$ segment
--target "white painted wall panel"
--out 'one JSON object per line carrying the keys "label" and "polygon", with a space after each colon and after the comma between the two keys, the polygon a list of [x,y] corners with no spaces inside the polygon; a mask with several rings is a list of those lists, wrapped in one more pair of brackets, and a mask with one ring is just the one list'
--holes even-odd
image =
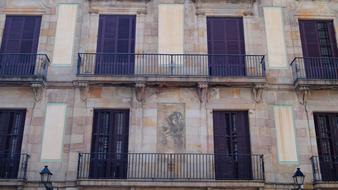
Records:
{"label": "white painted wall panel", "polygon": [[61,4],[59,5],[58,6],[58,14],[56,32],[55,41],[52,64],[67,65],[71,65],[73,56],[73,51],[75,34],[75,30],[77,14],[78,5],[76,4]]}
{"label": "white painted wall panel", "polygon": [[280,162],[296,162],[298,161],[297,152],[297,148],[295,134],[294,121],[292,107],[290,106],[274,106],[274,115],[276,132],[277,142],[278,158]]}
{"label": "white painted wall panel", "polygon": [[183,43],[184,35],[184,4],[159,4],[159,10],[158,33],[158,52],[165,54],[180,54],[184,53]]}
{"label": "white painted wall panel", "polygon": [[65,124],[66,114],[66,104],[62,103],[49,103],[47,106],[45,121],[43,132],[43,138],[42,147],[41,160],[60,160],[62,155],[63,147],[63,140]]}
{"label": "white painted wall panel", "polygon": [[280,7],[264,7],[264,16],[266,32],[267,43],[268,53],[268,63],[270,68],[287,68],[288,65],[287,60],[286,46],[285,41],[284,30],[283,15],[282,8]]}

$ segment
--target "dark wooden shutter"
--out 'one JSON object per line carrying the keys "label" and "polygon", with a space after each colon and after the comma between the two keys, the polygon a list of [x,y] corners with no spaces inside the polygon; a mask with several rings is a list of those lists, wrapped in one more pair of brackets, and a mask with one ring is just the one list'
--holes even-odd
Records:
{"label": "dark wooden shutter", "polygon": [[243,22],[242,18],[235,18],[230,17],[226,18],[222,17],[208,17],[207,20],[208,44],[208,53],[213,56],[209,56],[209,69],[210,75],[221,76],[240,76],[245,75],[245,46],[244,35]]}
{"label": "dark wooden shutter", "polygon": [[[336,57],[338,54],[337,45],[333,23],[333,21],[319,20],[299,20],[299,24],[301,37],[302,46],[304,61],[304,65],[307,78],[314,78],[316,79],[321,78],[325,79],[336,78],[338,71],[336,68],[334,59],[330,59],[329,57]],[[325,59],[321,59],[321,57],[326,57]]]}
{"label": "dark wooden shutter", "polygon": [[38,44],[40,32],[41,16],[6,16],[5,28],[1,48],[1,53],[36,53],[37,51]]}
{"label": "dark wooden shutter", "polygon": [[299,22],[302,45],[303,55],[305,57],[320,57],[320,48],[318,38],[319,40],[317,29],[317,23],[316,21],[308,20],[300,20]]}
{"label": "dark wooden shutter", "polygon": [[0,110],[0,178],[17,178],[20,161],[21,146],[22,142],[23,134],[25,119],[25,110]]}
{"label": "dark wooden shutter", "polygon": [[97,74],[104,74],[121,75],[132,74],[134,71],[134,55],[135,49],[136,17],[127,15],[100,15],[97,48],[96,71]]}
{"label": "dark wooden shutter", "polygon": [[95,178],[108,178],[113,179],[122,178],[126,178],[127,174],[127,168],[128,158],[127,160],[128,146],[129,122],[129,110],[94,110],[94,117],[92,139],[90,177]]}
{"label": "dark wooden shutter", "polygon": [[331,44],[332,51],[333,53],[333,57],[338,57],[338,52],[337,41],[336,36],[335,29],[333,21],[328,21],[330,22],[327,22],[329,33],[330,40]]}
{"label": "dark wooden shutter", "polygon": [[39,39],[41,20],[41,16],[7,16],[6,19],[4,32],[1,46],[0,51],[2,53],[0,56],[0,74],[5,75],[16,75],[20,76],[25,75],[30,75],[34,74],[36,58],[36,54],[37,52]]}
{"label": "dark wooden shutter", "polygon": [[314,113],[316,135],[320,165],[321,173],[323,181],[334,181],[338,180],[338,144],[337,140],[338,138],[338,114],[332,113]]}
{"label": "dark wooden shutter", "polygon": [[248,116],[247,112],[243,112],[239,111],[234,112],[215,111],[213,112],[214,130],[214,140],[215,162],[215,171],[216,179],[252,179],[251,156],[250,142],[250,138],[248,124]]}

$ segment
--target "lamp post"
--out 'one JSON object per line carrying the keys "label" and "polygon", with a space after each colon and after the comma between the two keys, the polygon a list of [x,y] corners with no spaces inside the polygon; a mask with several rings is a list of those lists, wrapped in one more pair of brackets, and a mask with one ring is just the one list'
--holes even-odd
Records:
{"label": "lamp post", "polygon": [[294,184],[296,187],[296,189],[294,190],[303,190],[305,175],[303,173],[300,169],[301,168],[297,168],[297,169],[293,176],[292,175],[294,183]]}
{"label": "lamp post", "polygon": [[41,179],[41,183],[45,186],[46,190],[53,190],[52,182],[50,180],[52,175],[53,175],[48,168],[48,166],[44,166],[44,167],[40,172]]}

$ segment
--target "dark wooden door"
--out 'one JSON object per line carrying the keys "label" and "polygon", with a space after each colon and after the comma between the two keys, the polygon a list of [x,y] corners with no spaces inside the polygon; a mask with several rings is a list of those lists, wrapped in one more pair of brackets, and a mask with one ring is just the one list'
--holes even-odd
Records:
{"label": "dark wooden door", "polygon": [[214,111],[213,114],[214,136],[215,167],[215,173],[216,179],[252,179],[251,152],[250,143],[250,139],[248,123],[248,113],[245,111]]}
{"label": "dark wooden door", "polygon": [[319,159],[321,172],[323,181],[338,181],[338,143],[337,138],[338,140],[338,114],[334,113],[314,113],[316,133],[317,144],[318,148]]}
{"label": "dark wooden door", "polygon": [[135,37],[136,17],[127,15],[100,15],[99,24],[99,28],[97,46],[97,50],[96,65],[95,70],[96,74],[113,75],[128,75],[134,73],[134,62],[135,58],[134,54],[135,50]]}
{"label": "dark wooden door", "polygon": [[128,149],[129,120],[129,110],[94,110],[94,117],[92,137],[91,158],[91,162],[90,177],[95,178],[99,178],[118,179],[127,177]]}
{"label": "dark wooden door", "polygon": [[25,120],[25,110],[0,110],[0,178],[17,178],[20,162],[20,157],[22,140]]}
{"label": "dark wooden door", "polygon": [[0,74],[5,75],[30,75],[34,74],[35,65],[36,61],[36,55],[38,46],[40,30],[41,20],[41,16],[7,16],[6,19],[2,42],[0,52]]}
{"label": "dark wooden door", "polygon": [[208,45],[209,63],[209,74],[213,76],[243,76],[246,74],[245,63],[245,46],[244,35],[243,22],[242,18],[228,17],[230,18],[218,17],[208,17],[207,20]]}
{"label": "dark wooden door", "polygon": [[316,20],[300,20],[299,22],[301,37],[302,46],[304,61],[304,65],[307,78],[338,78],[338,64],[337,59],[329,59],[338,56],[337,44],[335,34],[334,28],[333,21]]}

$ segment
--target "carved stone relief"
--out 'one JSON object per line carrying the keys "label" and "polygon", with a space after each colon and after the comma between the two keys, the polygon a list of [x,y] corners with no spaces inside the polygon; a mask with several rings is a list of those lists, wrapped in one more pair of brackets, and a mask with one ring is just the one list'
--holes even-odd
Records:
{"label": "carved stone relief", "polygon": [[185,104],[176,104],[170,103],[172,104],[159,104],[158,109],[158,115],[157,146],[157,151],[165,153],[174,153],[185,152],[185,146],[186,142],[185,135]]}

